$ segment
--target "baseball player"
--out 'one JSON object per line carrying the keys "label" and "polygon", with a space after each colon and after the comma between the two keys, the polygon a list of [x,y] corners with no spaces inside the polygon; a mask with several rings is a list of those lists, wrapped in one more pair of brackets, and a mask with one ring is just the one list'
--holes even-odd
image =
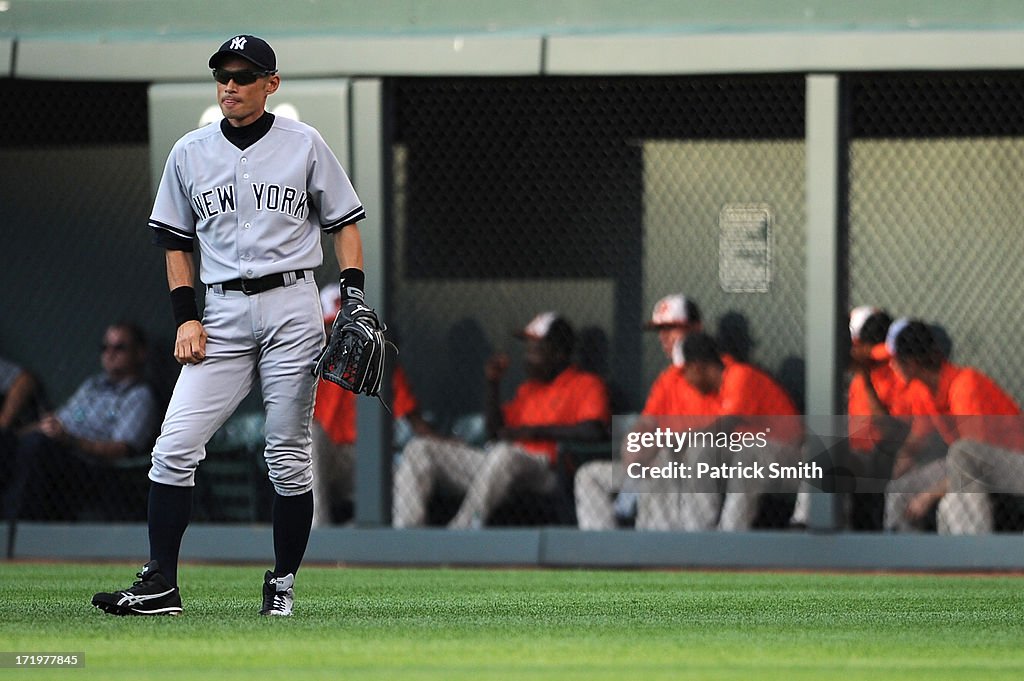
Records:
{"label": "baseball player", "polygon": [[[265,575],[261,615],[291,615],[294,580],[307,545],[313,511],[310,425],[316,378],[309,370],[325,342],[322,311],[313,269],[322,264],[321,233],[332,233],[344,297],[363,302],[362,246],[357,222],[366,214],[343,168],[316,130],[304,124],[277,117],[266,111],[267,99],[281,84],[275,52],[266,41],[248,34],[228,39],[209,59],[223,120],[186,134],[172,147],[149,220],[155,243],[166,249],[167,276],[177,329],[174,354],[182,366],[152,458],[148,519],[150,557],[133,586],[115,593],[96,593],[92,604],[113,615],[177,615],[183,610],[176,576],[180,543],[190,519],[195,470],[205,455],[205,444],[259,380],[266,410],[266,460],[275,492],[272,515],[275,567]],[[200,280],[206,287],[205,310],[200,320],[194,294],[194,245],[201,253]]]}
{"label": "baseball player", "polygon": [[[887,311],[876,307],[866,305],[853,308],[849,313],[850,349],[849,363],[850,379],[847,396],[847,414],[848,450],[830,450],[827,454],[832,460],[827,462],[827,468],[853,472],[857,481],[856,493],[847,495],[845,501],[852,529],[882,530],[883,496],[879,488],[888,478],[894,452],[906,436],[907,424],[896,417],[908,417],[910,413],[900,414],[899,410],[905,401],[900,396],[908,387],[894,370],[885,351],[884,342],[893,319]],[[812,487],[806,483],[798,494],[790,525],[795,529],[806,528],[809,519]]]}
{"label": "baseball player", "polygon": [[[686,382],[706,396],[712,397],[717,403],[705,416],[714,416],[716,421],[701,429],[719,433],[760,433],[766,438],[762,444],[753,439],[744,444],[690,446],[685,453],[686,461],[695,472],[700,463],[714,467],[758,463],[797,463],[803,434],[798,412],[790,397],[776,380],[760,369],[721,353],[715,340],[704,332],[688,334],[683,343],[683,372]],[[726,531],[749,530],[758,513],[761,494],[767,489],[760,478],[727,477],[710,478],[694,477],[681,481],[682,492],[678,496],[678,513],[670,521],[669,529],[700,531],[715,529]],[[654,495],[642,495],[639,500],[638,517],[645,504],[657,499]],[[792,481],[792,488],[779,491],[796,492],[796,481]]]}
{"label": "baseball player", "polygon": [[459,509],[448,525],[452,529],[482,528],[495,508],[516,488],[549,494],[557,484],[555,468],[559,440],[601,441],[606,436],[610,415],[607,388],[601,377],[577,368],[571,360],[575,344],[575,332],[567,320],[553,311],[537,315],[517,336],[525,340],[524,355],[527,379],[517,387],[514,397],[503,405],[500,400],[501,383],[509,366],[509,357],[503,353],[494,354],[484,366],[486,388],[484,409],[488,433],[493,442],[484,450],[451,440],[429,437],[414,437],[405,447],[394,480],[393,524],[400,529],[425,525],[429,498],[436,487],[445,486],[465,494]]}
{"label": "baseball player", "polygon": [[[683,373],[682,344],[688,334],[703,331],[701,310],[695,300],[681,293],[666,295],[655,304],[650,321],[644,326],[645,330],[657,332],[659,343],[670,364],[661,372],[651,388],[643,409],[631,430],[638,432],[653,432],[666,417],[708,413],[715,405],[714,399],[704,396],[686,382]],[[615,495],[620,491],[615,483],[615,471],[617,463],[610,461],[590,461],[576,471],[574,488],[579,529],[590,530],[614,529],[617,525]],[[657,503],[643,503],[643,514],[634,521],[637,530],[668,529],[669,517],[679,503],[674,494],[662,493]],[[646,457],[648,452],[633,457],[623,448],[621,461],[625,463]],[[656,452],[649,455],[665,459],[665,452]],[[658,493],[645,491],[648,496]]]}
{"label": "baseball player", "polygon": [[[991,493],[1019,493],[1024,485],[1024,439],[1020,406],[996,381],[977,369],[954,364],[947,358],[931,328],[922,321],[903,318],[892,323],[885,346],[896,371],[911,386],[901,395],[915,419],[910,435],[897,454],[893,468],[893,479],[886,488],[885,529],[891,531],[914,531],[922,528],[930,510],[935,507],[938,532],[944,534],[973,534],[990,533],[995,529]],[[926,460],[935,454],[925,439],[933,429],[948,446],[948,453],[930,461]]]}

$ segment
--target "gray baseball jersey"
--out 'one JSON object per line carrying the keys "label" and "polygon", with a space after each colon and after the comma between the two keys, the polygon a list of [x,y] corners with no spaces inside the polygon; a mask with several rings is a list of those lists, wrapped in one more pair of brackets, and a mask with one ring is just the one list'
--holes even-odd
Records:
{"label": "gray baseball jersey", "polygon": [[198,239],[201,253],[200,281],[208,284],[318,267],[323,260],[319,231],[329,232],[365,217],[363,207],[340,163],[315,129],[297,121],[276,117],[269,132],[253,145],[241,151],[224,137],[218,124],[211,124],[185,135],[175,144],[168,158],[148,226],[190,241]]}

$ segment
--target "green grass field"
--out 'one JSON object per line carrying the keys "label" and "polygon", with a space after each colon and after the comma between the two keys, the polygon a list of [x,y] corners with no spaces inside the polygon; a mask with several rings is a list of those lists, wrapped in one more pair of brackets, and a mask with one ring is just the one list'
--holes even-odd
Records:
{"label": "green grass field", "polygon": [[80,679],[565,679],[886,679],[1020,679],[1024,674],[1024,579],[1011,576],[958,577],[948,576],[698,572],[303,568],[296,582],[296,615],[288,620],[257,617],[262,568],[184,565],[182,579],[185,614],[176,618],[119,618],[106,615],[88,605],[93,591],[126,587],[138,566],[0,563],[0,652],[84,652],[85,669],[0,671],[0,677]]}

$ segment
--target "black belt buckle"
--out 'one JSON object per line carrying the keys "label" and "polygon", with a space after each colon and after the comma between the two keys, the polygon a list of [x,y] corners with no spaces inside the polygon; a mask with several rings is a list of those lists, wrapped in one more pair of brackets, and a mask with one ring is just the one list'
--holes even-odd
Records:
{"label": "black belt buckle", "polygon": [[261,292],[258,279],[240,279],[240,286],[241,290],[245,295],[250,296],[255,294]]}

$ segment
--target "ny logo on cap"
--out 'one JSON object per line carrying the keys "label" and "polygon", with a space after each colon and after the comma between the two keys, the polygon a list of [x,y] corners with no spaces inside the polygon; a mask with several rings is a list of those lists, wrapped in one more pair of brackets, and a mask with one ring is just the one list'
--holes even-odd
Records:
{"label": "ny logo on cap", "polygon": [[241,50],[245,50],[246,36],[239,36],[232,39],[231,44],[229,49],[234,50],[236,49]]}

